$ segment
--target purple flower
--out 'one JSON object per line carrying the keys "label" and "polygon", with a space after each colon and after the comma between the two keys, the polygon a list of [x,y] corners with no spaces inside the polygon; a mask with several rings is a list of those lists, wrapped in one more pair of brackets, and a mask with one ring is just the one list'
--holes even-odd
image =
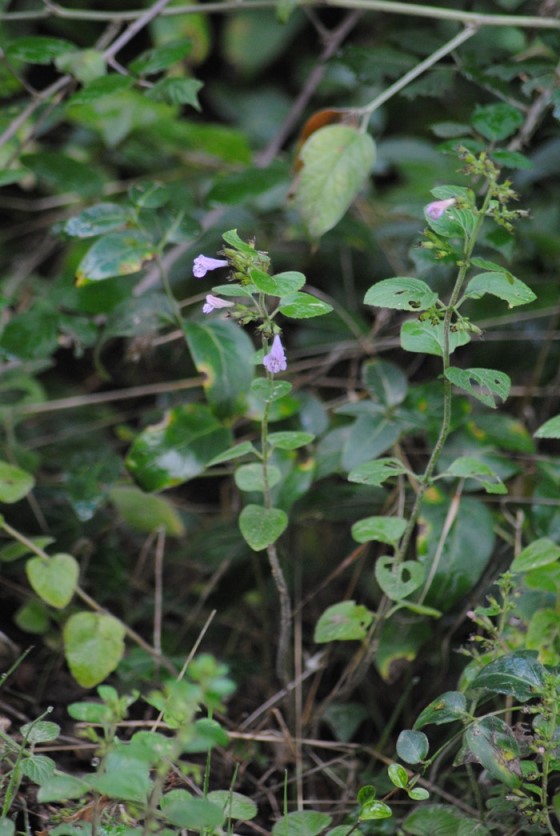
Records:
{"label": "purple flower", "polygon": [[433,201],[425,207],[425,212],[428,217],[434,220],[436,220],[440,218],[448,208],[452,207],[456,202],[456,198],[450,198],[445,200]]}
{"label": "purple flower", "polygon": [[287,362],[284,349],[279,335],[275,335],[270,352],[263,357],[263,364],[270,373],[274,374],[287,369]]}
{"label": "purple flower", "polygon": [[207,257],[201,254],[194,260],[193,267],[193,275],[197,278],[201,278],[205,276],[207,272],[223,267],[227,267],[229,261]]}
{"label": "purple flower", "polygon": [[226,308],[234,306],[234,303],[213,295],[209,293],[206,297],[206,301],[202,309],[204,314],[208,314],[215,310]]}

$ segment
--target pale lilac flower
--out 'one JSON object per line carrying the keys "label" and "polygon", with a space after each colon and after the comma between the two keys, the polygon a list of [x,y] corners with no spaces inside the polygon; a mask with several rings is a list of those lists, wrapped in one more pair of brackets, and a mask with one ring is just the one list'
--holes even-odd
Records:
{"label": "pale lilac flower", "polygon": [[270,352],[263,357],[263,364],[270,373],[274,374],[287,369],[287,362],[284,349],[279,335],[275,335]]}
{"label": "pale lilac flower", "polygon": [[215,310],[226,308],[234,306],[234,303],[213,295],[209,293],[206,297],[206,301],[202,309],[203,314],[208,314]]}
{"label": "pale lilac flower", "polygon": [[445,211],[456,203],[456,198],[450,198],[445,200],[433,201],[425,207],[425,212],[428,217],[434,220],[441,218]]}
{"label": "pale lilac flower", "polygon": [[228,267],[228,260],[215,259],[201,254],[194,260],[193,267],[193,275],[197,278],[201,278],[205,276],[207,272],[223,267]]}

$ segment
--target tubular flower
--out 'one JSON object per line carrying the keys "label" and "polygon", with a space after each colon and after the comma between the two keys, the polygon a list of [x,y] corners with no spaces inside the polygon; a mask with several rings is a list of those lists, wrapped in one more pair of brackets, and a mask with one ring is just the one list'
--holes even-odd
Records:
{"label": "tubular flower", "polygon": [[209,293],[206,297],[206,301],[203,306],[202,311],[204,314],[208,314],[215,310],[232,307],[234,303],[213,295]]}
{"label": "tubular flower", "polygon": [[287,362],[285,352],[279,335],[275,335],[270,352],[263,357],[263,364],[270,373],[274,374],[287,369]]}
{"label": "tubular flower", "polygon": [[434,220],[439,219],[447,209],[455,205],[457,199],[453,198],[443,200],[433,201],[425,207],[425,212],[428,217]]}
{"label": "tubular flower", "polygon": [[223,267],[228,267],[228,260],[215,259],[201,254],[194,260],[193,267],[193,275],[197,278],[201,278],[205,276],[207,272]]}

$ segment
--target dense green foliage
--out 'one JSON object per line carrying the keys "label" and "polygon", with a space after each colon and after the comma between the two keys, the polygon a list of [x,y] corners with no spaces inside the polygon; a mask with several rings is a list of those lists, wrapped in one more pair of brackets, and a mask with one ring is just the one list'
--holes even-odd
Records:
{"label": "dense green foliage", "polygon": [[0,374],[1,625],[0,833],[106,834],[253,833],[298,835],[560,833],[560,467],[557,404],[560,139],[559,5],[519,0],[443,0],[436,6],[353,0],[318,6],[282,0],[250,9],[235,4],[113,3],[107,11],[80,0],[70,6],[1,3],[0,213],[2,220]]}

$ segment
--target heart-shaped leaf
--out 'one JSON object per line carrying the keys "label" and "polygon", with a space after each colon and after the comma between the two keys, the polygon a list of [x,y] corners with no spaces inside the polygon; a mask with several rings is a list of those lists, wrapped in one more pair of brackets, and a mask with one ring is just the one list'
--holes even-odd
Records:
{"label": "heart-shaped leaf", "polygon": [[255,551],[261,551],[276,541],[286,529],[288,522],[288,518],[285,512],[280,509],[268,508],[250,503],[243,509],[239,518],[239,525],[242,536],[250,547]]}
{"label": "heart-shaped leaf", "polygon": [[394,558],[386,556],[378,559],[375,566],[375,577],[383,592],[393,601],[398,601],[405,598],[421,586],[425,577],[425,570],[422,564],[415,561],[405,561],[396,565]]}
{"label": "heart-shaped leaf", "polygon": [[124,628],[120,621],[110,615],[86,612],[80,612],[71,616],[65,624],[63,635],[66,660],[75,679],[82,687],[90,688],[102,682],[118,665],[124,652]]}
{"label": "heart-shaped leaf", "polygon": [[68,554],[61,553],[48,558],[38,556],[29,559],[26,564],[26,573],[31,586],[38,596],[51,606],[60,609],[65,608],[72,598],[78,582],[79,570],[78,564],[74,557]]}

